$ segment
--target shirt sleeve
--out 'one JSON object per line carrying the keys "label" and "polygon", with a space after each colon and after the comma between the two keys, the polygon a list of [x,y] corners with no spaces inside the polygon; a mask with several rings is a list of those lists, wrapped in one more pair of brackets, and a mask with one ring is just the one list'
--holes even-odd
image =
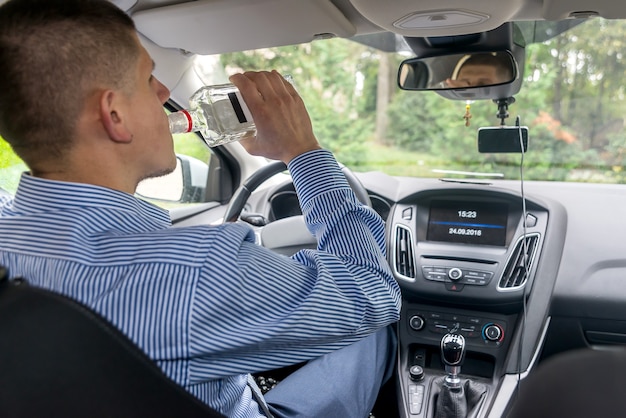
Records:
{"label": "shirt sleeve", "polygon": [[313,358],[344,346],[398,320],[401,301],[400,291],[385,259],[384,222],[374,211],[358,201],[332,154],[324,149],[300,155],[289,166],[307,225],[318,241],[318,250],[304,250],[289,258],[254,244],[254,233],[249,227],[239,224],[224,225],[213,229],[211,249],[200,274],[191,313],[190,334],[191,380],[271,369]]}

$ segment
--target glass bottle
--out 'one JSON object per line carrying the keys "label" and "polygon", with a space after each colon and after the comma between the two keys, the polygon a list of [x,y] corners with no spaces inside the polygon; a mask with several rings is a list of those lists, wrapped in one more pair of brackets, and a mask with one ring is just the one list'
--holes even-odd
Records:
{"label": "glass bottle", "polygon": [[[229,83],[202,87],[191,96],[188,109],[178,111],[168,115],[171,134],[194,132],[200,132],[209,148],[256,135],[256,128],[250,112],[239,91],[234,85]],[[292,82],[291,76],[284,76],[287,81]]]}

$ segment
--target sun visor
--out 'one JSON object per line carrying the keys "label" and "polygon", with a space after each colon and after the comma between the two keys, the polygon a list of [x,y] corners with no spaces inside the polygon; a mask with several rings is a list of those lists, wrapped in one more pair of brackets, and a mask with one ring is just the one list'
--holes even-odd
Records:
{"label": "sun visor", "polygon": [[161,47],[183,49],[190,52],[205,55],[311,42],[315,39],[335,36],[348,38],[356,34],[356,29],[329,0],[258,0],[254,2],[239,0],[203,0],[143,10],[132,15],[139,32]]}
{"label": "sun visor", "polygon": [[154,76],[171,90],[177,85],[184,74],[193,64],[193,56],[188,56],[177,50],[161,48],[139,33],[139,38],[142,44],[156,64],[153,73]]}

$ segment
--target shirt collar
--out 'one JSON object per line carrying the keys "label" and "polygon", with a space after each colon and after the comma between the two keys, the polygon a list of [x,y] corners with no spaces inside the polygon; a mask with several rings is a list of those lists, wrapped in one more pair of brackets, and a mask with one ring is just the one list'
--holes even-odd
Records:
{"label": "shirt collar", "polygon": [[139,216],[153,221],[155,227],[163,228],[171,226],[171,220],[168,211],[154,205],[127,193],[116,190],[90,184],[67,182],[34,177],[27,173],[23,173],[20,180],[12,205],[13,211],[28,214],[62,210],[63,211],[84,208],[99,208],[112,210],[120,212],[129,212],[129,216]]}

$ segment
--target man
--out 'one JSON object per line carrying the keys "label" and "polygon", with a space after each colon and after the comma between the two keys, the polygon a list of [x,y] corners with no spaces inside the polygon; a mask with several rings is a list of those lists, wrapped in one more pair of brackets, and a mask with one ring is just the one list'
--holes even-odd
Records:
{"label": "man", "polygon": [[513,77],[511,60],[509,56],[504,54],[479,53],[470,55],[465,60],[461,61],[456,75],[451,78],[447,79],[445,83],[446,87],[474,87],[495,85],[511,81]]}
{"label": "man", "polygon": [[[0,7],[0,132],[31,170],[23,175],[14,199],[0,200],[0,264],[7,266],[13,277],[24,276],[34,285],[46,287],[78,299],[103,315],[139,345],[169,376],[199,398],[230,417],[252,417],[270,415],[262,397],[256,395],[246,373],[312,360],[266,395],[273,416],[365,417],[392,363],[394,344],[388,325],[399,319],[400,292],[385,261],[384,228],[380,217],[356,200],[331,153],[321,149],[314,135],[306,108],[294,88],[275,72],[249,72],[232,76],[257,124],[257,136],[241,143],[250,153],[284,161],[290,169],[307,223],[320,242],[318,251],[304,251],[289,259],[255,245],[253,230],[241,224],[170,229],[169,213],[132,196],[140,180],[173,171],[176,160],[163,105],[169,98],[169,90],[152,76],[153,61],[140,43],[131,18],[105,0],[11,0]],[[277,309],[257,316],[259,302],[275,305]]]}

